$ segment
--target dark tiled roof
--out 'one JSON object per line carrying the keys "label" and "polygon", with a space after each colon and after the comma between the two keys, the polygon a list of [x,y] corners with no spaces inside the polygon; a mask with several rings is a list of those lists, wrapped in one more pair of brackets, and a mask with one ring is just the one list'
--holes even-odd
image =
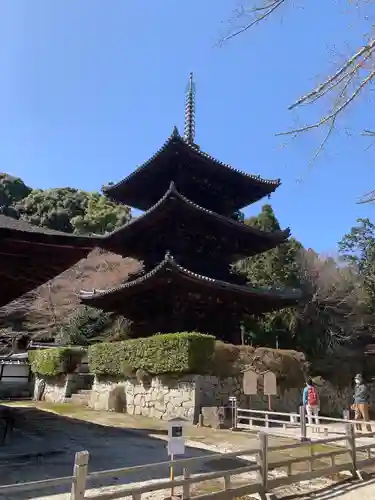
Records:
{"label": "dark tiled roof", "polygon": [[140,284],[165,271],[171,271],[189,278],[209,284],[215,287],[229,289],[251,295],[262,295],[271,298],[281,298],[287,300],[295,300],[296,302],[302,298],[302,294],[301,290],[295,289],[288,289],[284,287],[258,287],[249,285],[247,286],[238,285],[197,274],[180,266],[168,252],[163,260],[151,271],[136,279],[122,284],[112,289],[88,291],[82,290],[80,296],[84,300],[88,300],[97,298],[112,294],[114,292],[133,287]]}
{"label": "dark tiled roof", "polygon": [[218,173],[232,173],[240,183],[241,180],[247,184],[255,185],[262,188],[264,192],[262,197],[275,191],[281,183],[280,179],[271,180],[263,179],[260,175],[250,174],[235,168],[230,165],[220,161],[205,152],[201,151],[199,147],[186,141],[179,133],[175,126],[173,132],[161,147],[154,155],[119,182],[109,185],[103,187],[103,192],[114,199],[116,198],[115,192],[120,191],[122,187],[139,174],[146,170],[157,158],[169,148],[174,145],[180,145],[187,151],[205,160],[218,167]]}
{"label": "dark tiled roof", "polygon": [[169,189],[159,201],[138,217],[131,220],[127,223],[110,233],[105,237],[109,239],[113,235],[120,233],[130,227],[137,224],[159,208],[169,199],[173,197],[178,199],[181,203],[186,205],[203,214],[206,214],[226,225],[237,228],[240,232],[248,232],[260,237],[272,240],[284,240],[290,236],[290,231],[289,227],[284,230],[269,232],[271,231],[265,231],[256,227],[248,225],[228,217],[226,217],[211,210],[200,206],[181,194],[177,189],[174,182],[171,182]]}
{"label": "dark tiled roof", "polygon": [[83,236],[59,231],[40,226],[34,225],[21,219],[19,220],[0,214],[0,239],[2,238],[11,237],[20,240],[26,235],[28,240],[36,242],[64,244],[87,248],[93,248],[98,245],[103,240],[104,236]]}
{"label": "dark tiled roof", "polygon": [[[185,197],[178,191],[173,181],[169,188],[162,198],[148,210],[138,217],[125,224],[106,236],[102,243],[103,247],[120,254],[125,255],[132,255],[133,243],[140,234],[147,234],[142,231],[148,231],[148,227],[160,227],[161,224],[168,225],[168,220],[160,221],[160,216],[167,211],[171,209],[171,204],[173,204],[173,213],[168,217],[175,217],[175,212],[179,210],[189,211],[189,215],[191,214],[200,220],[205,219],[210,223],[216,223],[219,230],[225,231],[234,237],[238,236],[240,243],[240,249],[235,251],[235,255],[249,256],[269,250],[285,241],[290,235],[290,229],[275,231],[265,231],[258,228],[219,214],[209,209],[204,208]],[[145,246],[145,252],[147,252],[147,246]]]}
{"label": "dark tiled roof", "polygon": [[0,229],[9,229],[26,232],[40,233],[49,234],[62,235],[66,235],[66,233],[43,227],[34,225],[27,222],[21,219],[19,220],[0,214]]}
{"label": "dark tiled roof", "polygon": [[101,243],[103,237],[88,237],[69,234],[42,227],[35,226],[25,221],[16,219],[0,214],[0,273],[2,286],[0,292],[0,307],[11,302],[55,277],[87,256],[90,251]]}

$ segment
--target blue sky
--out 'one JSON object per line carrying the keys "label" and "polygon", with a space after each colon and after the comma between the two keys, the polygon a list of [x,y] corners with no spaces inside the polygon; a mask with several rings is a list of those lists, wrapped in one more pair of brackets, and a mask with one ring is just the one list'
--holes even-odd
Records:
{"label": "blue sky", "polygon": [[[169,135],[174,125],[183,130],[184,94],[189,72],[194,71],[197,91],[196,142],[208,153],[240,169],[270,178],[281,178],[283,183],[272,199],[272,204],[283,226],[290,226],[293,234],[306,246],[322,251],[333,251],[338,240],[354,224],[357,217],[373,217],[374,207],[370,205],[356,205],[356,198],[375,187],[374,164],[375,147],[368,149],[369,141],[360,135],[361,128],[372,128],[369,99],[363,98],[345,117],[343,131],[334,136],[328,147],[311,168],[306,165],[319,139],[317,135],[305,135],[281,148],[283,141],[274,134],[314,116],[307,114],[292,115],[286,107],[335,67],[334,62],[361,43],[365,28],[361,16],[345,9],[348,0],[324,0],[324,11],[306,0],[306,8],[293,7],[265,24],[221,47],[215,45],[227,28],[225,23],[236,3],[230,0],[176,2],[171,0],[155,1],[101,0],[2,0],[0,4],[0,170],[22,177],[32,187],[71,186],[88,190],[97,190],[109,181],[118,181],[154,153]],[[246,210],[250,215],[260,210],[258,204]]]}

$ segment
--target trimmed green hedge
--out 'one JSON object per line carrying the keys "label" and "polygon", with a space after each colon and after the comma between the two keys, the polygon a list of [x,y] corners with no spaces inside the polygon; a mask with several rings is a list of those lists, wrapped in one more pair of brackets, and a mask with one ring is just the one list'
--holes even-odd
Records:
{"label": "trimmed green hedge", "polygon": [[60,347],[56,348],[39,349],[34,351],[29,351],[28,356],[32,372],[46,376],[55,376],[74,372],[77,366],[81,361],[84,354],[85,354],[85,350],[77,347]]}
{"label": "trimmed green hedge", "polygon": [[124,376],[124,365],[134,370],[142,369],[153,375],[168,373],[205,373],[210,369],[214,351],[215,337],[192,332],[180,332],[182,333],[164,334],[156,335],[151,337],[135,339],[112,343],[100,343],[90,346],[88,350],[88,357],[90,372],[102,376]]}

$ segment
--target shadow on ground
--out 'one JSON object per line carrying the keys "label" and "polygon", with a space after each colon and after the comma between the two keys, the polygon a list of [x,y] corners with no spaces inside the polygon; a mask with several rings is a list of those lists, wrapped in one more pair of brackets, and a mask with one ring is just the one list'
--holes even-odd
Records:
{"label": "shadow on ground", "polygon": [[[95,471],[113,469],[160,462],[168,460],[166,448],[165,431],[159,431],[143,429],[131,430],[105,426],[47,412],[34,408],[20,408],[14,407],[15,427],[12,435],[0,449],[0,485],[5,485],[72,475],[75,452],[86,450],[90,452],[89,471]],[[90,482],[89,488],[143,481],[159,478],[168,477],[169,471],[167,467],[119,477],[114,477],[98,482]],[[0,499],[18,500],[67,492],[70,489],[67,486],[22,493],[0,495]],[[245,462],[235,459],[230,461],[210,460],[204,465],[196,467],[192,472],[203,472],[241,467]],[[188,447],[184,457],[197,457],[212,454],[206,450]],[[160,439],[154,436],[159,433]],[[182,473],[177,470],[176,474]]]}

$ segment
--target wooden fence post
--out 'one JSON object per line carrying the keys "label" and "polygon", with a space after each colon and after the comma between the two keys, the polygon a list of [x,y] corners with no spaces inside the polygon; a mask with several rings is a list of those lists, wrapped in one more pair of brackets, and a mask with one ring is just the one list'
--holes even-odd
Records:
{"label": "wooden fence post", "polygon": [[357,471],[356,448],[356,444],[354,427],[352,423],[347,423],[346,426],[347,446],[349,453],[351,464],[351,472],[353,476],[357,476],[358,472]]}
{"label": "wooden fence post", "polygon": [[183,471],[183,479],[187,482],[183,484],[183,488],[182,497],[183,500],[186,500],[190,498],[190,484],[188,481],[190,478],[190,472],[187,470],[189,469],[184,468]]}
{"label": "wooden fence post", "polygon": [[262,490],[263,497],[267,491],[268,487],[268,434],[264,432],[260,432],[259,435],[260,448],[259,451],[259,461],[258,465],[260,466],[259,476],[260,474],[260,479]]}
{"label": "wooden fence post", "polygon": [[75,460],[73,473],[74,479],[72,486],[71,493],[71,500],[84,500],[86,487],[86,482],[88,473],[89,451],[83,451],[75,453]]}

